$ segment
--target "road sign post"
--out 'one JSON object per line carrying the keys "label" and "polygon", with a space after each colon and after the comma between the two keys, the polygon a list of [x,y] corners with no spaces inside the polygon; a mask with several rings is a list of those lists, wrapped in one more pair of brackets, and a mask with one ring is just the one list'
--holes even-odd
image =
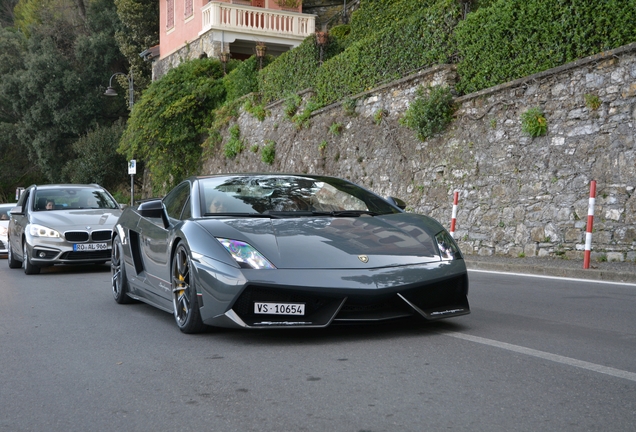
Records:
{"label": "road sign post", "polygon": [[133,206],[134,204],[134,176],[136,173],[136,159],[135,161],[134,159],[129,161],[128,166],[128,173],[131,177],[131,204],[129,205]]}

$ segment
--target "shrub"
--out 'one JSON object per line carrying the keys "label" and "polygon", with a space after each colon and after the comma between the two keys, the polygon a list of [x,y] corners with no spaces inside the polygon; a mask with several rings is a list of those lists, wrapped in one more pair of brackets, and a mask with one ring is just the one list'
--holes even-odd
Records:
{"label": "shrub", "polygon": [[382,119],[388,116],[388,111],[384,109],[379,109],[375,111],[373,118],[376,125],[380,125],[382,121]]}
{"label": "shrub", "polygon": [[351,116],[355,116],[356,112],[357,100],[353,98],[349,97],[345,97],[342,102],[342,107],[346,115]]}
{"label": "shrub", "polygon": [[329,132],[333,135],[340,135],[342,131],[343,127],[342,123],[332,123],[329,128]]}
{"label": "shrub", "polygon": [[522,127],[522,131],[532,137],[538,137],[547,134],[547,121],[542,110],[538,107],[534,107],[529,109],[521,114]]}
{"label": "shrub", "polygon": [[400,119],[400,123],[415,131],[419,140],[424,141],[429,137],[435,134],[443,131],[452,120],[452,116],[454,112],[454,107],[452,101],[452,96],[448,87],[442,87],[438,86],[430,87],[426,90],[420,86],[416,93],[417,96],[405,113],[404,117]]}
{"label": "shrub", "polygon": [[296,114],[300,104],[302,103],[302,99],[299,95],[295,94],[288,94],[286,98],[283,106],[283,110],[286,118],[291,119]]}
{"label": "shrub", "polygon": [[265,145],[262,151],[261,158],[261,160],[265,163],[270,165],[274,162],[275,158],[275,147],[276,143],[275,142],[271,140],[267,140]]}
{"label": "shrub", "polygon": [[263,104],[257,102],[255,97],[248,97],[245,101],[243,105],[243,109],[255,117],[261,122],[264,120],[268,113]]}
{"label": "shrub", "polygon": [[590,94],[586,94],[584,97],[585,101],[585,106],[592,110],[596,110],[602,105],[602,101],[600,99],[597,95]]}
{"label": "shrub", "polygon": [[245,146],[244,142],[240,139],[240,129],[238,125],[234,124],[229,130],[230,137],[228,141],[224,147],[224,156],[230,159],[234,158],[243,151]]}

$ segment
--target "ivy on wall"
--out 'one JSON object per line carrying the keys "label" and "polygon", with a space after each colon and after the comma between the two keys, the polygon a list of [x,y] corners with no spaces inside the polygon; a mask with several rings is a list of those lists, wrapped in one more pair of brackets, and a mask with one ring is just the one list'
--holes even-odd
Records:
{"label": "ivy on wall", "polygon": [[[314,36],[310,36],[294,49],[284,53],[278,57],[258,74],[258,88],[264,101],[272,101],[285,98],[290,93],[296,93],[309,87],[313,87],[315,78],[320,68],[320,48],[317,44]],[[341,52],[342,48],[337,38],[331,36],[328,43],[323,52],[323,59],[328,59]]]}
{"label": "ivy on wall", "polygon": [[461,11],[457,2],[453,0],[441,0],[421,14],[414,15],[404,20],[394,22],[392,26],[374,36],[355,42],[339,55],[325,62],[318,72],[314,84],[317,101],[323,106],[347,96],[371,89],[379,84],[399,78],[419,68],[449,62],[454,49],[451,38],[452,32],[460,17]]}
{"label": "ivy on wall", "polygon": [[481,8],[459,23],[454,33],[458,54],[457,72],[461,78],[456,90],[464,94],[476,91],[529,75],[636,41],[636,0],[606,0],[602,1],[574,0],[500,0],[487,7]]}

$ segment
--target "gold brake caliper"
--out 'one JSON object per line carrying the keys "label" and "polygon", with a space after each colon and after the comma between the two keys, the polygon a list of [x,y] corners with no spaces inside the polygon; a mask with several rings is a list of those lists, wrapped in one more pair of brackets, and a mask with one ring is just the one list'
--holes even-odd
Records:
{"label": "gold brake caliper", "polygon": [[[183,283],[185,279],[183,275],[181,273],[178,278],[180,283],[179,286],[181,288],[183,287]],[[184,294],[185,289],[182,289],[177,291],[178,295],[178,297],[182,297]],[[185,304],[186,303],[181,303],[185,306],[182,306],[182,310],[185,312],[186,311]]]}

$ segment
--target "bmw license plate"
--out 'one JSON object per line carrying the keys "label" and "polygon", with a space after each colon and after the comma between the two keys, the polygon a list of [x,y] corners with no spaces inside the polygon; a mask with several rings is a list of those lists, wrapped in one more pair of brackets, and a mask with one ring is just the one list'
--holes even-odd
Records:
{"label": "bmw license plate", "polygon": [[73,246],[73,250],[76,251],[99,251],[108,249],[108,243],[88,243],[84,244],[74,244]]}
{"label": "bmw license plate", "polygon": [[301,315],[301,316],[305,314],[305,304],[301,303],[276,303],[254,302],[254,313],[257,314],[284,315]]}

